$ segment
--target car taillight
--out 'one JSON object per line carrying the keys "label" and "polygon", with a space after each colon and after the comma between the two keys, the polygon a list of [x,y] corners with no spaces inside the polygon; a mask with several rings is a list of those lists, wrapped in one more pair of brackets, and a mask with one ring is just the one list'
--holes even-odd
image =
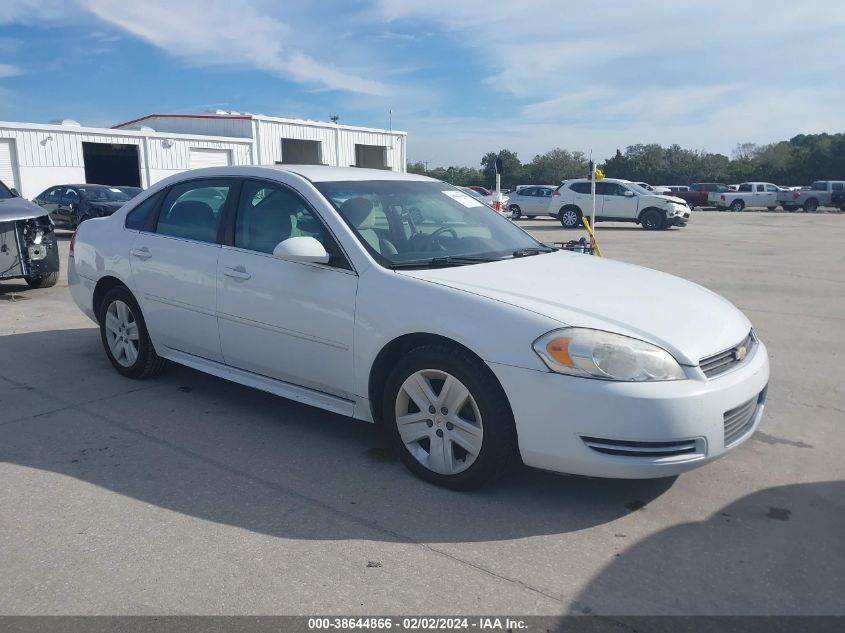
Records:
{"label": "car taillight", "polygon": [[78,230],[78,227],[73,233],[70,240],[69,245],[69,256],[73,256],[74,254],[75,241]]}
{"label": "car taillight", "polygon": [[800,193],[796,191],[793,191],[792,195],[793,199],[797,199],[800,197]]}
{"label": "car taillight", "polygon": [[553,197],[559,197],[560,194],[559,193],[556,189],[552,194]]}

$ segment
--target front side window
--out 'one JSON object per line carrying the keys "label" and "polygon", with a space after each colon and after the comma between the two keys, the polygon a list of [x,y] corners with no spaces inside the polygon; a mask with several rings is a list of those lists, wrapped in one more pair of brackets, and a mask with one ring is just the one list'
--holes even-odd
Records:
{"label": "front side window", "polygon": [[223,210],[231,188],[231,181],[227,179],[192,181],[173,186],[166,195],[158,220],[156,230],[159,234],[211,243],[216,241]]}
{"label": "front side window", "polygon": [[60,201],[64,204],[68,204],[77,203],[79,200],[79,195],[75,190],[71,188],[67,188],[63,193]]}
{"label": "front side window", "polygon": [[331,257],[328,265],[344,268],[351,268],[339,247],[320,219],[316,217],[302,198],[290,189],[280,184],[256,180],[246,180],[243,186],[236,214],[234,240],[236,247],[263,253],[272,254],[277,245],[288,238],[305,236],[314,238],[322,244]]}
{"label": "front side window", "polygon": [[409,265],[434,265],[449,258],[474,258],[489,260],[513,256],[514,252],[524,249],[545,249],[539,242],[489,207],[456,188],[441,182],[386,180],[377,181],[319,182],[314,184],[352,229],[363,246],[384,266]]}

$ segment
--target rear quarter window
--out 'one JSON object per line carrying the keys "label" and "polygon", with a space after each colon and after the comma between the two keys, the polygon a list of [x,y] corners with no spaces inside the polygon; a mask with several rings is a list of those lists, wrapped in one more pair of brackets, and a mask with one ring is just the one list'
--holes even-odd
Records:
{"label": "rear quarter window", "polygon": [[125,222],[125,228],[140,231],[150,230],[150,225],[152,214],[161,199],[163,192],[159,192],[145,200],[128,213]]}

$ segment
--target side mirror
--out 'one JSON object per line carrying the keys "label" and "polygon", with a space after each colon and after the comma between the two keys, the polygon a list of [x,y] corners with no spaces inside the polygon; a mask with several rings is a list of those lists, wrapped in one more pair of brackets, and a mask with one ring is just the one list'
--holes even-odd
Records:
{"label": "side mirror", "polygon": [[273,255],[277,258],[288,261],[308,263],[328,263],[330,257],[321,243],[313,237],[307,236],[289,238],[281,242],[274,248]]}
{"label": "side mirror", "polygon": [[15,197],[21,197],[21,196],[17,189],[15,188],[11,188],[10,191]]}
{"label": "side mirror", "polygon": [[627,197],[632,197],[635,195],[634,192],[630,191],[631,190],[627,190],[624,192],[624,196]]}

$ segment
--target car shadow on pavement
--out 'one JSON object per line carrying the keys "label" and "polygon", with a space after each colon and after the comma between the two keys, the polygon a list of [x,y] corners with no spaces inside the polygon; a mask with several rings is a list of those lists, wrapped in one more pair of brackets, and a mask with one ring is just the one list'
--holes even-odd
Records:
{"label": "car shadow on pavement", "polygon": [[684,523],[664,529],[620,553],[578,596],[572,613],[642,615],[666,614],[803,615],[845,615],[845,603],[842,592],[845,579],[845,481],[828,481],[771,487],[740,498],[701,522]]}
{"label": "car shadow on pavement", "polygon": [[0,338],[0,357],[17,361],[0,366],[0,461],[59,474],[175,512],[267,534],[298,539],[362,539],[413,542],[456,542],[502,540],[575,531],[607,523],[637,510],[670,489],[674,479],[628,481],[568,477],[520,467],[492,486],[468,494],[444,490],[420,481],[405,470],[373,426],[173,365],[153,381],[129,381],[116,373],[105,358],[96,328],[8,335]]}

